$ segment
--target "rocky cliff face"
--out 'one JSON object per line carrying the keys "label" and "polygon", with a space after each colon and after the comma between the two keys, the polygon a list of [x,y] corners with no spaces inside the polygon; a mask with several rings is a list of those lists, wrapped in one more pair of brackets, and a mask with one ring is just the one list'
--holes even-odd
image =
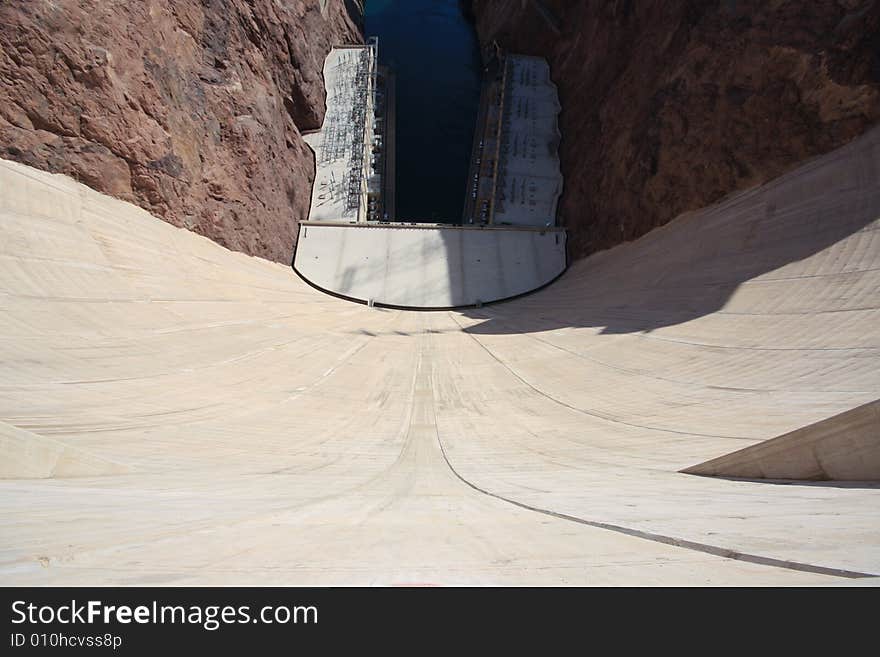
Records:
{"label": "rocky cliff face", "polygon": [[571,254],[576,257],[634,238],[688,210],[705,206],[733,191],[766,182],[807,158],[832,150],[859,135],[880,119],[880,2],[873,0],[830,0],[823,2],[772,0],[472,0],[482,43],[494,41],[513,51],[548,57],[563,105],[561,157],[566,186],[560,206],[561,221],[570,229]]}
{"label": "rocky cliff face", "polygon": [[302,132],[320,127],[324,109],[322,62],[333,43],[361,42],[359,0],[13,0],[0,3],[0,156],[43,169],[68,174],[98,190],[135,203],[175,225],[187,227],[233,249],[287,263],[291,260],[295,222],[307,216],[314,168],[312,153],[300,137]]}

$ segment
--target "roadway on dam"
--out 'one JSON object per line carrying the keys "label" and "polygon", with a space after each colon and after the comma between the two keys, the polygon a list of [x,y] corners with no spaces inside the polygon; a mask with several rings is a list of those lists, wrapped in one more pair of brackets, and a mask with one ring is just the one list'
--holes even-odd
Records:
{"label": "roadway on dam", "polygon": [[830,417],[880,398],[880,131],[876,131],[771,183],[680,218],[638,240],[574,263],[558,281],[530,296],[488,307],[434,313],[371,308],[322,294],[296,277],[289,267],[235,253],[68,179],[0,161],[0,476],[0,571],[5,584],[692,584],[771,585],[875,583],[880,572],[880,487],[870,482],[783,482],[695,476],[679,471]]}

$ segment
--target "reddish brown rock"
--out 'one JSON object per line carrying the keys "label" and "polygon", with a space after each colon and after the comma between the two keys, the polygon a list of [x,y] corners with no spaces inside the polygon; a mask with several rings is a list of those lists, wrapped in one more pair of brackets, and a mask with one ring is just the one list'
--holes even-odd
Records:
{"label": "reddish brown rock", "polygon": [[734,191],[770,180],[802,161],[851,141],[880,119],[880,2],[873,0],[830,0],[826,2],[748,0],[473,0],[479,35],[484,44],[496,39],[509,50],[548,57],[561,97],[562,160],[565,188],[560,207],[561,220],[570,230],[571,255],[577,257],[635,238],[685,211],[705,206]]}
{"label": "reddish brown rock", "polygon": [[348,0],[140,0],[132,3],[102,0],[15,0],[0,3],[0,156],[43,169],[69,174],[98,190],[138,204],[175,225],[185,226],[233,249],[287,263],[291,258],[296,221],[307,217],[314,167],[312,154],[301,138],[301,131],[319,128],[323,115],[322,61],[333,44],[361,42],[356,4]]}

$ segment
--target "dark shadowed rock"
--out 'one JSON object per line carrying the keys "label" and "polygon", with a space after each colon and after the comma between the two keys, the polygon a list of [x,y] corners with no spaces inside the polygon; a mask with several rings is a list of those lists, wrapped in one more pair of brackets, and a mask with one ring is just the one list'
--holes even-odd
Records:
{"label": "dark shadowed rock", "polygon": [[880,3],[873,0],[843,0],[820,2],[745,0],[585,0],[473,0],[479,35],[484,44],[497,40],[509,50],[548,57],[563,105],[561,158],[566,183],[559,214],[569,230],[572,255],[578,257],[639,236],[683,212],[705,206],[732,192],[768,181],[806,159],[831,150],[855,138],[880,119]]}

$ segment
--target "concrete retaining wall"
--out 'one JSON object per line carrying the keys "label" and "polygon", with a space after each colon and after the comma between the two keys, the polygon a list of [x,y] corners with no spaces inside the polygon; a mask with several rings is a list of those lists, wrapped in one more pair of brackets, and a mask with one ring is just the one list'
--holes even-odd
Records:
{"label": "concrete retaining wall", "polygon": [[476,305],[519,295],[539,288],[553,280],[565,270],[565,231],[559,229],[475,228],[454,226],[339,224],[306,222],[301,225],[293,269],[317,288],[352,299],[384,305],[414,308],[444,308]]}

